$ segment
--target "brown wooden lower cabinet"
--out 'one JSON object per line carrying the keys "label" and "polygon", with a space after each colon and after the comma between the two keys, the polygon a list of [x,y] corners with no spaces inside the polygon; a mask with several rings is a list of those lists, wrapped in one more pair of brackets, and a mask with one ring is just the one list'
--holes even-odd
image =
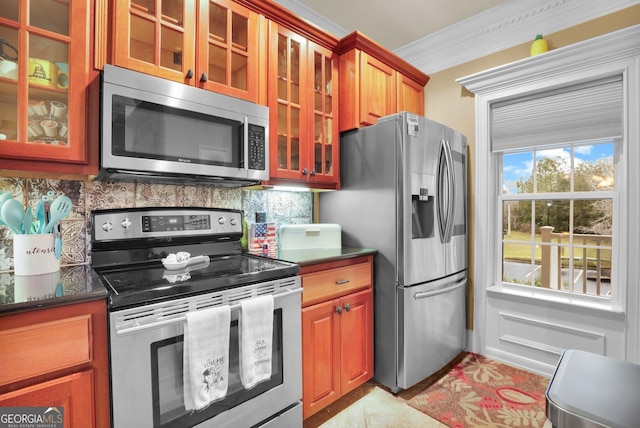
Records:
{"label": "brown wooden lower cabinet", "polygon": [[76,427],[95,427],[94,418],[95,412],[93,394],[93,370],[88,370],[38,384],[5,394],[0,395],[0,407],[64,407],[64,416],[65,426]]}
{"label": "brown wooden lower cabinet", "polygon": [[302,268],[303,301],[302,318],[303,368],[303,418],[307,418],[371,378],[373,374],[373,328],[372,255],[331,264],[321,265],[314,265],[313,272],[305,273],[305,267]]}
{"label": "brown wooden lower cabinet", "polygon": [[102,300],[92,301],[0,316],[0,373],[0,407],[63,407],[65,427],[110,427],[106,302]]}

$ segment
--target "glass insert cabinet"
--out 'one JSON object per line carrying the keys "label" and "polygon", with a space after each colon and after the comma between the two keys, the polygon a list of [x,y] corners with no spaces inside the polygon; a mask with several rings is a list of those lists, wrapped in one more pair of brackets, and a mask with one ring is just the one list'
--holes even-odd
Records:
{"label": "glass insert cabinet", "polygon": [[248,100],[258,102],[259,64],[261,53],[259,49],[259,31],[264,28],[262,16],[231,0],[202,1],[192,0],[132,0],[113,2],[114,31],[112,39],[113,57],[110,62],[115,65]]}
{"label": "glass insert cabinet", "polygon": [[0,9],[0,145],[1,167],[11,167],[13,163],[35,161],[74,163],[87,163],[87,86],[97,73],[90,69],[90,4],[88,0],[3,0]]}
{"label": "glass insert cabinet", "polygon": [[338,63],[337,56],[331,51],[285,28],[273,25],[271,35],[269,101],[271,112],[271,123],[278,126],[272,128],[270,136],[270,174],[273,180],[292,180],[331,185],[337,185],[339,181],[339,157],[337,118],[337,89]]}

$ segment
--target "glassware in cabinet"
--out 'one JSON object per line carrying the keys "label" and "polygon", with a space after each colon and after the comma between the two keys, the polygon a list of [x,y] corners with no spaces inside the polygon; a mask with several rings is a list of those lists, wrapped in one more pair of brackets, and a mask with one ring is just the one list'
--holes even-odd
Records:
{"label": "glassware in cabinet", "polygon": [[[90,79],[89,44],[90,1],[47,0],[31,1],[10,0],[5,2],[0,10],[0,36],[1,42],[0,59],[0,132],[4,135],[1,158],[14,160],[18,170],[30,160],[70,163],[81,165],[87,163],[87,87]],[[12,166],[8,161],[0,161],[0,167]],[[41,169],[42,163],[32,167]],[[65,172],[58,167],[56,171]]]}

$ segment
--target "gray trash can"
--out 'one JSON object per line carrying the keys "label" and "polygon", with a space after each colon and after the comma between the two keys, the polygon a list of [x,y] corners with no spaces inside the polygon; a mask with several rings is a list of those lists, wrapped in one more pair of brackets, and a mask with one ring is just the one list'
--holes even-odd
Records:
{"label": "gray trash can", "polygon": [[567,350],[562,355],[546,390],[546,413],[554,428],[579,428],[602,427],[625,428],[640,427],[640,365],[625,362],[608,357],[577,350]]}

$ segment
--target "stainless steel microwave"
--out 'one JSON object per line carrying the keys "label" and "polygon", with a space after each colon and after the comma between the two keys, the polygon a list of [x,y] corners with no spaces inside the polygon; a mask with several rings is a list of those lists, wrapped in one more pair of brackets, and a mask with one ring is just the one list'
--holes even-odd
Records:
{"label": "stainless steel microwave", "polygon": [[97,179],[110,180],[146,181],[170,183],[205,183],[234,187],[251,185],[269,179],[269,139],[268,108],[254,103],[114,66],[105,65],[101,85],[101,126],[100,171]]}

